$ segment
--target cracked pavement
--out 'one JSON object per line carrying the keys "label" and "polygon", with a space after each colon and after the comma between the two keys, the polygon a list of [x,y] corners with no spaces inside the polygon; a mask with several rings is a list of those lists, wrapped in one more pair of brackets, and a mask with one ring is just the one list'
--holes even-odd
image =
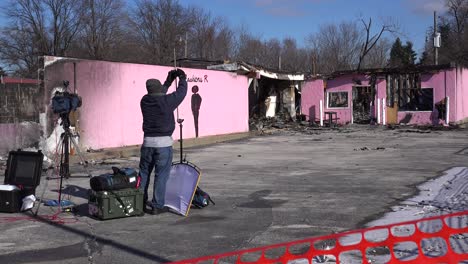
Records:
{"label": "cracked pavement", "polygon": [[[51,218],[57,209],[41,205],[39,214],[43,218],[31,219],[27,217],[31,213],[9,214],[0,214],[0,263],[152,263],[173,261],[296,240],[364,227],[393,211],[406,208],[405,201],[424,191],[416,187],[441,177],[449,169],[466,166],[468,157],[468,131],[463,129],[417,133],[409,129],[386,129],[381,127],[352,126],[338,129],[319,129],[303,132],[277,130],[272,134],[223,143],[185,149],[188,160],[202,169],[200,186],[212,196],[216,204],[200,210],[192,209],[187,217],[169,213],[157,216],[134,217],[102,221],[91,218],[87,215],[87,191],[89,187],[89,180],[83,167],[77,163],[71,166],[72,177],[64,182],[64,197],[77,204],[77,214],[63,213],[59,215],[60,219]],[[116,159],[106,159],[91,165],[89,169],[93,175],[111,172],[111,166],[138,168],[139,157],[129,157]],[[45,189],[45,199],[57,199],[58,180],[47,181],[44,176],[36,192],[38,196]],[[460,199],[452,199],[450,211],[467,210],[466,203],[457,203]],[[428,202],[414,205],[419,212],[427,205],[441,205]],[[426,214],[411,214],[412,219],[419,219]],[[398,217],[390,217],[390,222],[399,222]],[[448,180],[436,184],[449,186]],[[176,147],[173,160],[179,159]],[[65,224],[56,223],[64,218]]]}

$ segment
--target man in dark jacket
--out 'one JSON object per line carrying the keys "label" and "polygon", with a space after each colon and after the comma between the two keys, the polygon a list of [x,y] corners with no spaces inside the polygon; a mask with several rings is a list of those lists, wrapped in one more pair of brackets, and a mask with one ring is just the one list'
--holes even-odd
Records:
{"label": "man in dark jacket", "polygon": [[[140,188],[144,190],[144,207],[146,212],[150,214],[159,214],[168,211],[164,204],[166,184],[169,176],[172,163],[172,158],[173,154],[172,149],[173,142],[172,135],[175,129],[174,111],[185,98],[187,90],[186,74],[180,69],[169,71],[165,84],[161,85],[160,81],[156,79],[149,79],[146,83],[148,94],[144,95],[140,103],[143,119],[144,140],[141,149],[140,165],[139,165],[141,180]],[[146,210],[146,202],[148,199],[148,189],[150,176],[153,169],[155,170],[155,177],[153,191],[152,205],[150,210]],[[179,82],[175,92],[166,94],[168,88],[178,76]]]}

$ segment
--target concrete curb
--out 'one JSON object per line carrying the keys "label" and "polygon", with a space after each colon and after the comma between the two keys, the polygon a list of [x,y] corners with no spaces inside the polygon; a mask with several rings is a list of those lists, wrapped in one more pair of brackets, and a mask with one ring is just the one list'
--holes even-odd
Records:
{"label": "concrete curb", "polygon": [[[93,160],[98,160],[116,158],[125,158],[139,156],[140,154],[140,149],[141,145],[134,145],[132,146],[128,146],[115,148],[103,149],[97,151],[89,152],[84,152],[82,153],[86,161]],[[223,142],[227,142],[236,140],[243,139],[254,136],[258,133],[255,132],[246,132],[242,133],[238,133],[221,135],[209,136],[200,138],[196,138],[184,139],[183,144],[184,148],[188,148],[204,146]],[[78,163],[81,161],[79,155],[76,153],[70,155],[70,163]],[[174,150],[178,152],[179,146],[179,141],[175,139],[173,146]]]}

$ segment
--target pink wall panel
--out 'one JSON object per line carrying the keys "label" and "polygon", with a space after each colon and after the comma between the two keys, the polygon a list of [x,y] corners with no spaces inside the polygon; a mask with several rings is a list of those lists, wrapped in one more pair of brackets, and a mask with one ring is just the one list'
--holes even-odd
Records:
{"label": "pink wall panel", "polygon": [[456,118],[455,122],[456,121],[462,121],[468,118],[468,69],[464,68],[458,68],[456,71],[455,76],[456,90],[455,92],[456,100],[454,100],[456,103],[456,108],[454,109]]}
{"label": "pink wall panel", "polygon": [[368,85],[369,81],[367,76],[359,75],[346,75],[332,79],[327,81],[327,87],[325,96],[328,97],[327,92],[337,92],[344,91],[348,92],[348,107],[344,108],[329,108],[326,99],[325,102],[326,106],[324,111],[330,111],[337,112],[337,117],[339,118],[338,123],[343,124],[350,123],[352,120],[352,88],[354,85],[354,81],[358,80],[361,81],[361,85]]}
{"label": "pink wall panel", "polygon": [[[157,78],[163,83],[172,67],[135,64],[80,60],[76,62],[76,88],[79,94],[83,99],[83,104],[80,110],[79,124],[82,144],[94,148],[107,148],[141,144],[143,139],[141,110],[140,105],[141,97],[147,93],[145,85],[147,78]],[[183,68],[189,78],[187,95],[179,108],[180,118],[184,119],[183,138],[195,138],[194,121],[191,106],[192,86],[197,85],[202,101],[199,117],[199,137],[214,135],[235,133],[248,131],[248,84],[247,77],[226,72]],[[70,87],[73,91],[73,63],[63,63],[56,66],[46,68],[46,79],[57,82],[60,78],[70,80]],[[176,129],[173,135],[174,139],[179,139],[179,127],[176,123]],[[168,91],[169,92],[175,91],[175,81]]]}
{"label": "pink wall panel", "polygon": [[301,107],[302,113],[306,115],[308,120],[313,120],[319,123],[320,119],[320,100],[324,101],[324,91],[323,80],[317,79],[318,80],[313,80],[305,82],[302,88],[301,101]]}

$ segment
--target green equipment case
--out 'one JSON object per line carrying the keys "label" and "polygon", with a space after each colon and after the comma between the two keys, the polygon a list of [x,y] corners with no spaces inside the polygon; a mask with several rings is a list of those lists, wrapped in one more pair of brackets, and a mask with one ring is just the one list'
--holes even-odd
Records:
{"label": "green equipment case", "polygon": [[140,216],[144,215],[143,205],[143,198],[144,194],[142,190],[133,188],[129,189],[125,189],[110,191],[90,191],[88,206],[88,210],[90,215],[99,219],[103,220],[133,216]]}

